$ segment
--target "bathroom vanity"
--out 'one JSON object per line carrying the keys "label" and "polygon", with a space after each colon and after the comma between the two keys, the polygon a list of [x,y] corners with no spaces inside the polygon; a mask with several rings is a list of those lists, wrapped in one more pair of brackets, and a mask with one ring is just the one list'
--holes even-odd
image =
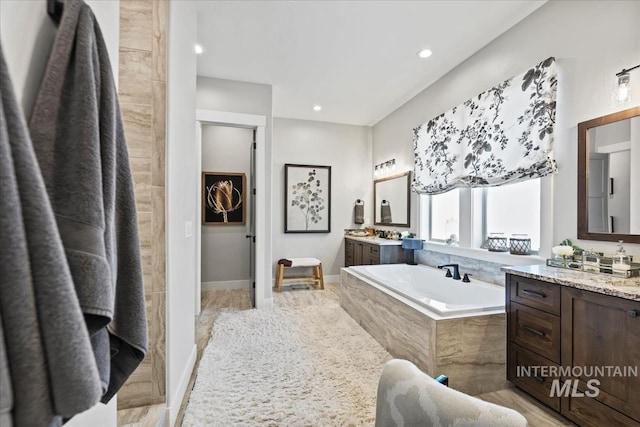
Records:
{"label": "bathroom vanity", "polygon": [[406,255],[401,246],[402,240],[392,240],[373,237],[365,237],[345,236],[345,267],[357,265],[397,264],[406,262]]}
{"label": "bathroom vanity", "polygon": [[[640,279],[627,279],[555,268],[542,265],[503,267],[506,274],[507,348],[507,378],[518,387],[581,426],[624,425],[640,425]],[[598,367],[604,376],[592,371]]]}

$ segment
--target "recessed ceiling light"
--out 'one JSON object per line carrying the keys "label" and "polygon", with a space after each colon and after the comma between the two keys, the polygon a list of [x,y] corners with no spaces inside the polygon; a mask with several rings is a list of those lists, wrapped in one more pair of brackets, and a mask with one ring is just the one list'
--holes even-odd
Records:
{"label": "recessed ceiling light", "polygon": [[198,55],[203,53],[203,51],[204,51],[202,46],[198,44],[196,44],[195,47],[195,53],[198,54]]}
{"label": "recessed ceiling light", "polygon": [[432,51],[429,49],[421,49],[417,54],[418,57],[423,58],[427,58],[431,56],[432,55]]}
{"label": "recessed ceiling light", "polygon": [[313,110],[316,111],[321,111],[322,109],[323,108],[319,105],[314,105]]}

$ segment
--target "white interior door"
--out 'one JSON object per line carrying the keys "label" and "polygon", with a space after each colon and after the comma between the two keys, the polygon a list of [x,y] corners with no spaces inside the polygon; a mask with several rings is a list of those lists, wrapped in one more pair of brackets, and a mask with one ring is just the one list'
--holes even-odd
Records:
{"label": "white interior door", "polygon": [[609,155],[602,153],[589,153],[589,160],[588,187],[589,198],[588,205],[588,231],[592,233],[608,233],[612,232],[608,206],[609,192]]}

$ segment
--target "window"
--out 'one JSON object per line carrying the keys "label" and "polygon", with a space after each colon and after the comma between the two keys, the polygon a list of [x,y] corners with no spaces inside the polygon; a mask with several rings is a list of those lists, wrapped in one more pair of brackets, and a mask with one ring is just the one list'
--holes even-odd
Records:
{"label": "window", "polygon": [[497,187],[486,188],[485,217],[486,224],[485,228],[486,234],[495,232],[503,233],[508,237],[514,234],[527,234],[531,239],[532,250],[537,251],[540,246],[540,179],[534,179]]}
{"label": "window", "polygon": [[534,179],[501,186],[464,190],[456,189],[443,194],[431,196],[422,196],[422,211],[429,213],[422,215],[423,224],[428,227],[428,241],[445,242],[454,234],[461,246],[479,247],[486,239],[489,233],[503,233],[508,237],[515,234],[527,234],[531,239],[532,251],[538,251],[540,246],[541,226],[540,210],[541,202],[541,179]]}
{"label": "window", "polygon": [[455,234],[455,241],[459,236],[459,220],[460,216],[459,201],[459,190],[455,189],[446,193],[430,196],[430,208],[431,212],[430,219],[430,236],[429,240],[441,241],[445,241]]}

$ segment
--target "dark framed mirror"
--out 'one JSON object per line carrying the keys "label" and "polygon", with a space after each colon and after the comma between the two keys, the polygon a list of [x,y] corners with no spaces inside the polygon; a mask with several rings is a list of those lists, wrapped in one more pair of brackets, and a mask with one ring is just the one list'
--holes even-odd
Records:
{"label": "dark framed mirror", "polygon": [[404,173],[383,178],[374,181],[374,224],[378,225],[408,227],[410,226],[410,178],[411,172],[409,171]]}
{"label": "dark framed mirror", "polygon": [[578,239],[612,241],[623,240],[630,243],[640,243],[640,106],[582,122],[578,124]]}

